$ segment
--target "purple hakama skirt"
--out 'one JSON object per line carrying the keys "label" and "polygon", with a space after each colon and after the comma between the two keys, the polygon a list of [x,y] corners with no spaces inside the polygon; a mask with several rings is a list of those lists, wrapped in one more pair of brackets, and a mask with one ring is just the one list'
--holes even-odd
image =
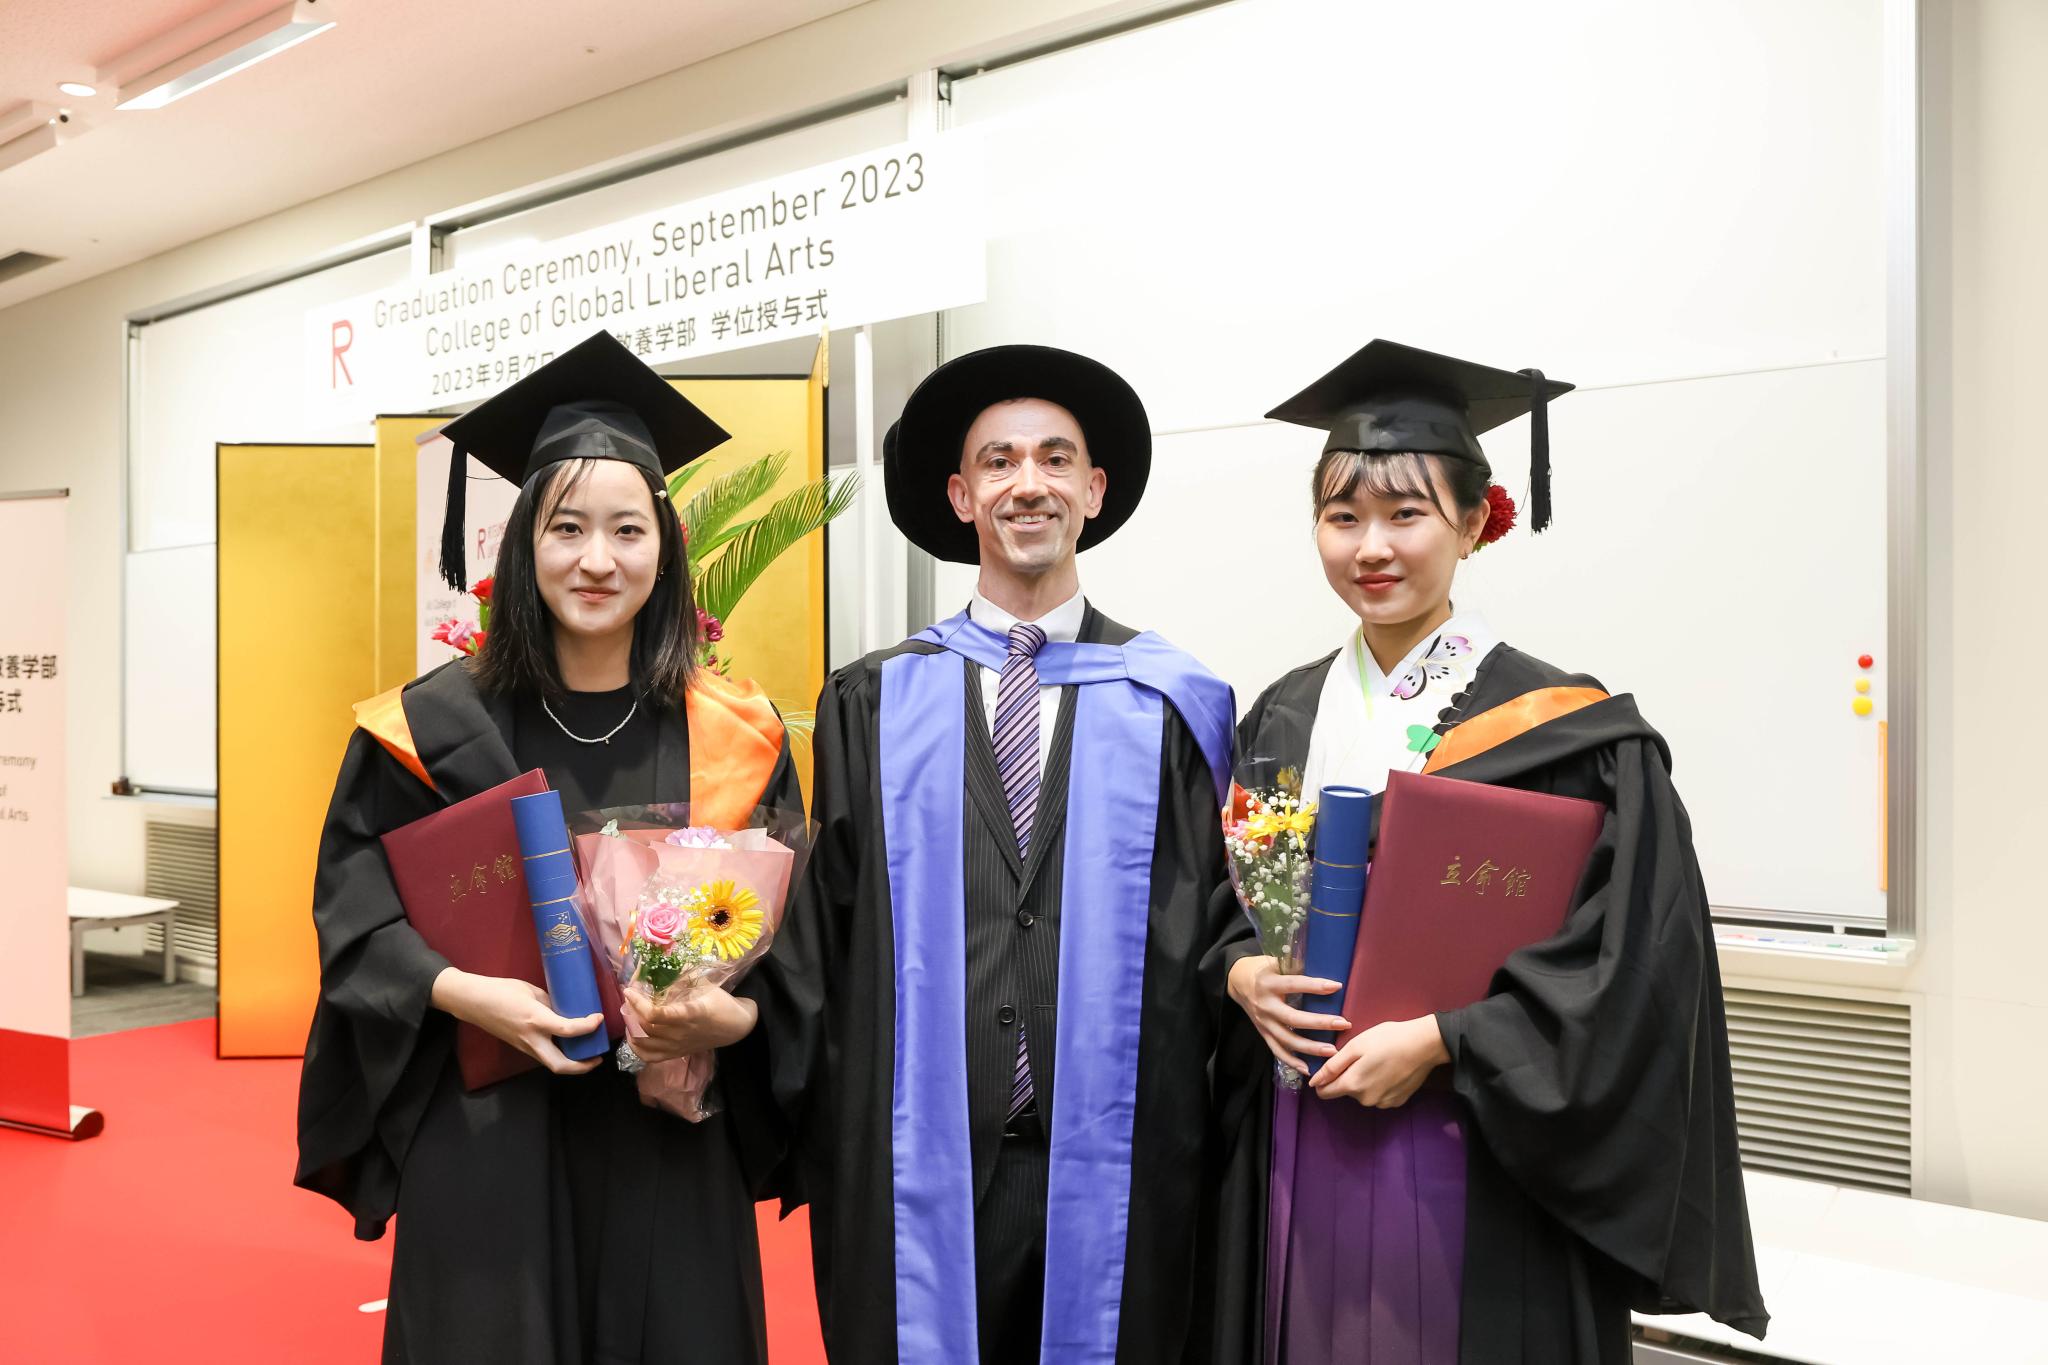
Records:
{"label": "purple hakama skirt", "polygon": [[1265,1365],[1457,1365],[1466,1185],[1466,1151],[1454,1092],[1427,1085],[1398,1110],[1369,1109],[1349,1100],[1323,1100],[1308,1090],[1276,1090],[1269,1214]]}

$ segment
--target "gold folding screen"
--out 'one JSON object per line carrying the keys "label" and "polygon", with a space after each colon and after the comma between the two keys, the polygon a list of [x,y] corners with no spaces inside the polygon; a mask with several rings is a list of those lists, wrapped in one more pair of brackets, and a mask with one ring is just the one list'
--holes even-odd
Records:
{"label": "gold folding screen", "polygon": [[343,750],[354,724],[350,705],[410,676],[414,454],[409,437],[401,459],[384,459],[388,445],[223,445],[218,447],[219,973],[219,1051],[222,1056],[297,1056],[303,1051],[318,981],[317,948],[310,911],[318,839]]}

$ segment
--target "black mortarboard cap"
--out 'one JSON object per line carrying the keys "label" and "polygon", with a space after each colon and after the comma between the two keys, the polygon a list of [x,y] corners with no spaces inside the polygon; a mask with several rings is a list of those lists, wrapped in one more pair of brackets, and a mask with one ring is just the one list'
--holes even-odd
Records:
{"label": "black mortarboard cap", "polygon": [[1328,431],[1324,451],[1436,454],[1489,465],[1476,437],[1525,413],[1532,414],[1531,441],[1530,524],[1532,531],[1544,531],[1551,521],[1547,402],[1572,390],[1573,384],[1548,379],[1538,370],[1506,371],[1377,338],[1265,416]]}
{"label": "black mortarboard cap", "polygon": [[466,586],[462,541],[468,454],[518,486],[548,466],[569,459],[614,459],[632,463],[659,480],[729,439],[730,435],[608,332],[598,332],[440,429],[453,445],[442,538],[441,572],[450,586],[461,592]]}
{"label": "black mortarboard cap", "polygon": [[949,361],[926,377],[908,399],[898,422],[884,438],[884,485],[891,517],[909,540],[939,559],[972,564],[979,560],[976,527],[959,520],[945,494],[948,476],[960,472],[963,440],[981,411],[1005,399],[1036,398],[1059,404],[1074,415],[1084,435],[1091,463],[1108,475],[1100,512],[1084,524],[1076,549],[1085,550],[1109,538],[1136,510],[1150,474],[1152,434],[1143,404],[1128,382],[1102,363],[1070,351],[1040,345],[1016,344],[984,348]]}

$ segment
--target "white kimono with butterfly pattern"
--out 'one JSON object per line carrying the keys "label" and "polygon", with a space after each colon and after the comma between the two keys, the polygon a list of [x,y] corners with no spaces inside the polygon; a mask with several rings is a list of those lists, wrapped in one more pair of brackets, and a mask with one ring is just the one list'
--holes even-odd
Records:
{"label": "white kimono with butterfly pattern", "polygon": [[1391,770],[1419,770],[1426,758],[1440,715],[1470,682],[1484,659],[1501,641],[1477,612],[1462,612],[1427,637],[1390,672],[1383,672],[1357,629],[1351,633],[1329,668],[1320,696],[1303,779],[1305,800],[1313,801],[1324,785],[1355,786],[1376,793],[1383,791]]}

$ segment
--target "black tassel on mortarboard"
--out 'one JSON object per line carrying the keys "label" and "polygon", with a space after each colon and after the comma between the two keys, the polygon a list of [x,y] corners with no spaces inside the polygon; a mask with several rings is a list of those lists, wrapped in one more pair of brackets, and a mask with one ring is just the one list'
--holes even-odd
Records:
{"label": "black tassel on mortarboard", "polygon": [[458,449],[451,452],[440,552],[440,570],[444,581],[458,593],[466,590],[465,546],[466,494],[468,456],[466,451]]}
{"label": "black tassel on mortarboard", "polygon": [[1548,423],[1547,418],[1547,386],[1542,370],[1525,368],[1520,373],[1531,378],[1534,386],[1534,397],[1531,410],[1530,525],[1531,533],[1540,533],[1549,527],[1552,518]]}

